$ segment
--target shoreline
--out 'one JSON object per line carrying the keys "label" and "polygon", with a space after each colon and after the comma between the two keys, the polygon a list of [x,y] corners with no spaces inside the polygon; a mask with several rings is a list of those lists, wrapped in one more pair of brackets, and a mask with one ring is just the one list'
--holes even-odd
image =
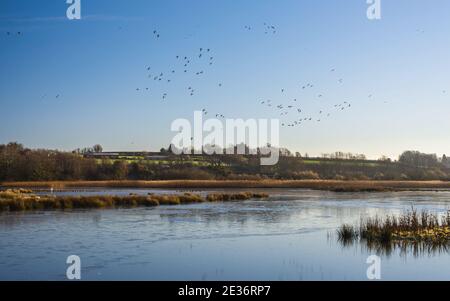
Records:
{"label": "shoreline", "polygon": [[0,183],[0,189],[16,188],[55,189],[86,188],[130,188],[191,189],[221,189],[228,188],[239,189],[264,188],[268,189],[273,188],[291,188],[321,190],[339,192],[366,192],[432,190],[450,190],[450,181],[354,181],[322,180],[169,180],[147,181],[122,180],[118,181],[50,181],[28,182],[6,182]]}

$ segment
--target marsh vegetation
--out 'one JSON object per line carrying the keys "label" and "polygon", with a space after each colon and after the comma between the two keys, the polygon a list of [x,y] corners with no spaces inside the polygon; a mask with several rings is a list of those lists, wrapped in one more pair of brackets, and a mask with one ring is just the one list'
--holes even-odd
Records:
{"label": "marsh vegetation", "polygon": [[382,192],[390,191],[435,190],[446,190],[450,189],[450,182],[434,181],[349,181],[327,180],[281,180],[266,179],[262,180],[163,180],[148,181],[132,180],[89,181],[44,181],[22,182],[6,182],[0,183],[0,187],[4,188],[13,188],[48,189],[96,188],[142,188],[151,189],[155,188],[170,189],[226,189],[230,188],[243,189],[270,188],[305,189],[309,189],[331,191],[339,193]]}
{"label": "marsh vegetation", "polygon": [[143,207],[152,207],[162,205],[177,205],[198,203],[211,202],[220,202],[255,199],[263,199],[269,196],[264,193],[253,193],[249,192],[231,193],[219,193],[209,194],[204,197],[198,194],[187,193],[176,195],[159,195],[155,194],[141,195],[132,194],[125,196],[111,196],[107,195],[91,196],[56,196],[52,195],[40,196],[34,194],[29,190],[20,189],[14,190],[9,190],[0,192],[0,212],[9,211],[49,210],[56,210],[102,208],[129,208],[142,206]]}
{"label": "marsh vegetation", "polygon": [[426,252],[447,251],[450,246],[450,210],[444,215],[439,215],[425,211],[419,212],[413,208],[398,216],[393,215],[382,218],[377,216],[361,219],[360,224],[357,226],[347,224],[341,225],[337,231],[338,241],[345,246],[353,245],[356,242],[362,242],[369,250],[373,250],[385,254],[390,254],[394,249],[399,249],[403,252],[410,251],[415,254]]}

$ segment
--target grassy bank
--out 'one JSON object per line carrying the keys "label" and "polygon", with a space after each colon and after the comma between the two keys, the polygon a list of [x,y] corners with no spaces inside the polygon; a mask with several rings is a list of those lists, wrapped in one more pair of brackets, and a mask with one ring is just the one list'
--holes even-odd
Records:
{"label": "grassy bank", "polygon": [[358,240],[366,241],[372,244],[377,243],[380,245],[388,245],[392,243],[406,242],[415,243],[420,242],[428,244],[438,244],[442,245],[450,243],[450,211],[444,216],[439,217],[435,214],[429,213],[425,211],[419,213],[413,209],[399,216],[389,216],[383,219],[378,217],[370,218],[361,221],[359,227],[350,225],[343,225],[337,230],[338,238],[342,242],[347,243]]}
{"label": "grassy bank", "polygon": [[267,194],[245,192],[232,194],[211,194],[204,197],[197,194],[186,193],[179,195],[157,195],[151,194],[147,195],[111,196],[78,196],[74,197],[70,196],[38,196],[26,190],[21,189],[19,190],[7,190],[0,193],[0,212],[9,211],[50,210],[55,210],[101,208],[128,208],[141,206],[146,207],[152,207],[162,205],[176,205],[197,203],[210,202],[219,202],[268,198]]}
{"label": "grassy bank", "polygon": [[8,182],[0,183],[0,188],[24,188],[45,189],[52,188],[57,189],[80,188],[97,188],[101,187],[110,188],[151,188],[184,189],[209,189],[232,188],[299,188],[325,190],[340,192],[366,192],[401,190],[408,190],[427,189],[431,190],[442,189],[450,189],[450,181],[348,181],[326,180],[225,180],[221,181],[217,180],[179,180],[157,181],[135,181],[125,180],[123,181],[59,181],[37,182]]}

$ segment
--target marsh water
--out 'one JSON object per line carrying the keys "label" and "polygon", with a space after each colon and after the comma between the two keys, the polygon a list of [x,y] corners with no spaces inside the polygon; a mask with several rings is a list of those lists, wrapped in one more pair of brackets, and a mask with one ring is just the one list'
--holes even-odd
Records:
{"label": "marsh water", "polygon": [[[377,253],[381,258],[381,276],[383,280],[450,280],[450,253],[445,250],[434,251],[394,250],[387,252],[371,249],[361,243],[344,245],[337,240],[336,229],[343,223],[357,224],[362,217],[391,214],[400,214],[413,207],[419,210],[425,209],[437,213],[444,213],[450,209],[450,191],[385,192],[379,193],[339,193],[305,190],[273,189],[260,190],[271,194],[270,199],[220,203],[209,203],[148,208],[30,212],[26,213],[0,213],[0,280],[66,280],[66,260],[69,255],[78,255],[81,259],[81,275],[83,280],[367,280],[367,257]],[[53,192],[66,195],[119,195],[157,193],[182,193],[184,190],[106,189],[81,189]],[[203,194],[209,191],[189,191]]]}

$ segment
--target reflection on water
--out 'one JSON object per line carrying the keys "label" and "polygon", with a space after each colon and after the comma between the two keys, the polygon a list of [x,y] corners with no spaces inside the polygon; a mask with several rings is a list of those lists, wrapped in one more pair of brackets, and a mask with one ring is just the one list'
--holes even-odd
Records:
{"label": "reflection on water", "polygon": [[[419,210],[425,209],[432,212],[446,212],[449,208],[450,192],[352,193],[337,193],[303,190],[257,190],[269,192],[271,198],[266,201],[253,201],[109,210],[85,210],[0,214],[0,279],[65,279],[66,257],[73,254],[80,255],[82,262],[82,279],[90,280],[366,280],[367,257],[372,254],[382,255],[382,278],[386,280],[433,279],[450,280],[450,271],[441,267],[450,264],[450,258],[447,247],[426,247],[419,244],[382,246],[366,243],[338,242],[334,234],[337,228],[344,223],[353,224],[358,223],[361,217],[401,213],[413,206]],[[180,190],[176,191],[139,189],[107,190],[92,189],[74,192],[62,191],[57,194],[112,194],[185,192]]]}
{"label": "reflection on water", "polygon": [[344,248],[351,248],[358,244],[362,247],[363,252],[375,254],[379,256],[390,257],[397,254],[403,257],[411,256],[415,257],[444,255],[450,252],[450,243],[439,241],[434,242],[414,241],[408,240],[394,241],[396,240],[388,241],[371,240],[363,239],[359,240],[355,239],[348,239],[339,237],[337,240]]}

